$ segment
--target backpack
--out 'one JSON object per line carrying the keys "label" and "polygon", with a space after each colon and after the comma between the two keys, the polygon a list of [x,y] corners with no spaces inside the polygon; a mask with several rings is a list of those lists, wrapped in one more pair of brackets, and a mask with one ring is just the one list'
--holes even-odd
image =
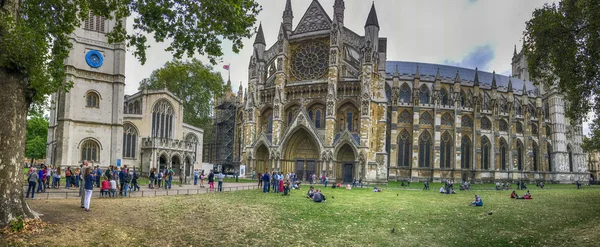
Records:
{"label": "backpack", "polygon": [[130,177],[129,173],[125,173],[123,177],[124,177],[125,183],[130,183],[131,181],[131,175]]}
{"label": "backpack", "polygon": [[71,171],[70,170],[66,170],[65,174],[67,175],[65,176],[71,176]]}
{"label": "backpack", "polygon": [[161,172],[158,173],[158,178],[161,179],[162,179],[163,175],[163,173]]}

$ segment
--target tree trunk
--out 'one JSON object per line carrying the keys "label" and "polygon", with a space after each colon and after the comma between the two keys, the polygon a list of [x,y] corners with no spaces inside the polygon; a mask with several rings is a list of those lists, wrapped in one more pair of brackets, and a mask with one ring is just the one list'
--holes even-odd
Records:
{"label": "tree trunk", "polygon": [[24,166],[23,162],[24,158],[26,135],[26,122],[28,109],[30,101],[28,94],[27,80],[25,76],[19,73],[13,72],[0,68],[0,85],[4,86],[0,92],[0,201],[0,225],[4,225],[15,219],[19,216],[26,218],[37,217],[37,214],[31,210],[24,199]]}

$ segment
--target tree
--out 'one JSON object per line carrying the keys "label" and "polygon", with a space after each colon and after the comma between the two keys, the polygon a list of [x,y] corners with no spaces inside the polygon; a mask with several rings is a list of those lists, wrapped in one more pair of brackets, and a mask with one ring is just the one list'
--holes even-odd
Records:
{"label": "tree", "polygon": [[[262,8],[253,0],[204,0],[186,1],[182,0],[144,1],[124,0],[118,1],[74,0],[0,0],[0,85],[4,86],[0,94],[0,156],[0,224],[6,224],[18,216],[35,217],[23,199],[23,179],[21,162],[24,156],[26,135],[25,129],[28,107],[41,103],[50,93],[69,89],[73,83],[65,80],[64,60],[68,57],[71,46],[70,34],[87,19],[90,12],[110,20],[118,20],[114,28],[107,35],[110,43],[124,43],[133,50],[134,55],[144,64],[146,58],[147,40],[146,34],[152,35],[156,41],[162,42],[167,38],[171,42],[167,50],[172,52],[176,58],[197,54],[206,55],[213,64],[222,55],[221,40],[231,40],[233,52],[238,52],[242,46],[242,39],[251,37],[255,30],[256,16]],[[126,33],[124,21],[128,16],[133,16],[133,33]]]}
{"label": "tree", "polygon": [[34,115],[27,120],[26,137],[26,157],[32,159],[41,159],[45,157],[46,153],[46,147],[48,131],[49,123],[45,118],[40,115]]}
{"label": "tree", "polygon": [[176,95],[183,103],[184,109],[184,122],[206,130],[211,127],[212,123],[209,116],[212,106],[211,101],[216,97],[220,97],[223,92],[223,80],[220,73],[214,72],[212,67],[203,64],[198,59],[193,59],[188,62],[176,60],[166,63],[163,67],[153,71],[150,77],[140,82],[139,91],[145,88],[152,89],[161,89],[165,88]]}
{"label": "tree", "polygon": [[566,115],[577,123],[581,123],[592,109],[596,112],[600,112],[600,1],[590,0],[564,0],[557,4],[545,4],[542,8],[534,10],[532,19],[526,23],[526,30],[524,34],[524,53],[527,59],[530,76],[535,82],[544,84],[548,87],[555,85],[564,94],[567,101]]}

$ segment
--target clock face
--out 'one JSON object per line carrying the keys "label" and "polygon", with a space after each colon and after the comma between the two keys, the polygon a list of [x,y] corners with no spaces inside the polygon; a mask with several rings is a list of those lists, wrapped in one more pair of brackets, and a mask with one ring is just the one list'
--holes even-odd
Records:
{"label": "clock face", "polygon": [[329,63],[329,47],[323,42],[309,41],[300,45],[292,56],[291,65],[291,72],[297,80],[311,80],[323,78],[327,72]]}
{"label": "clock face", "polygon": [[97,68],[102,66],[103,62],[103,57],[101,53],[99,51],[95,50],[90,50],[92,51],[87,52],[86,57],[86,61],[89,66],[93,68]]}

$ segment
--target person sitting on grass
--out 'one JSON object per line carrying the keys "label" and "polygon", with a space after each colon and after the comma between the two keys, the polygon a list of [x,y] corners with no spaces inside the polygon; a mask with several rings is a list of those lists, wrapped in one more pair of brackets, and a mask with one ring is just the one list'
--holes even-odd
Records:
{"label": "person sitting on grass", "polygon": [[312,186],[311,185],[307,193],[307,198],[312,199],[314,195],[315,191],[314,192],[314,187]]}
{"label": "person sitting on grass", "polygon": [[352,186],[349,184],[347,184],[346,187],[347,190],[351,190],[353,186]]}
{"label": "person sitting on grass", "polygon": [[316,190],[313,195],[313,202],[317,202],[318,203],[322,202],[326,202],[326,198],[325,198],[324,194],[322,194],[320,190]]}
{"label": "person sitting on grass", "polygon": [[289,196],[290,194],[289,195],[290,189],[290,183],[289,179],[284,182],[283,190],[284,188],[283,193],[282,197],[283,196]]}
{"label": "person sitting on grass", "polygon": [[511,199],[519,199],[519,198],[515,191],[513,189],[513,191],[510,196]]}
{"label": "person sitting on grass", "polygon": [[468,206],[479,206],[479,207],[483,206],[483,203],[480,196],[479,195],[475,195],[475,200]]}
{"label": "person sitting on grass", "polygon": [[382,190],[380,188],[376,187],[375,186],[373,192],[382,192]]}
{"label": "person sitting on grass", "polygon": [[523,196],[523,199],[532,199],[531,195],[528,189],[527,193]]}
{"label": "person sitting on grass", "polygon": [[443,194],[446,193],[445,187],[443,186],[442,186],[439,191],[439,193]]}

